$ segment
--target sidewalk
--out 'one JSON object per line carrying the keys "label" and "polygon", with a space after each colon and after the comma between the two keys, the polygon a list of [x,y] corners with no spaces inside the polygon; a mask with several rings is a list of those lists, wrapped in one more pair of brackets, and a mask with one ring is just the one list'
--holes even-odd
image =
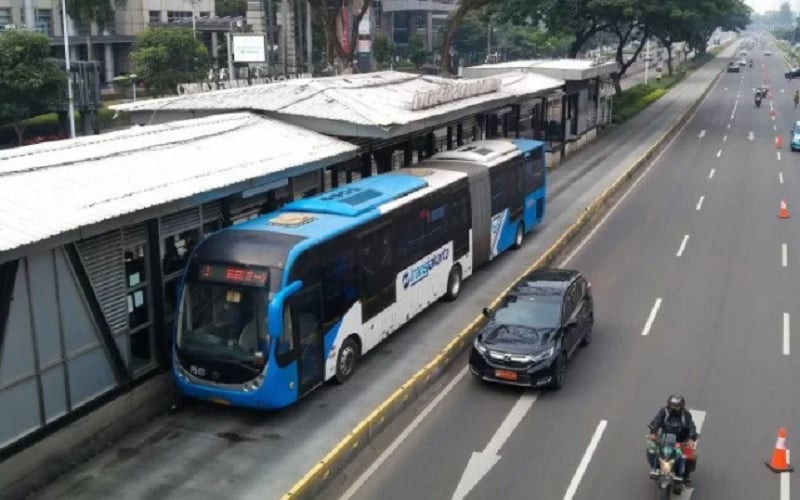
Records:
{"label": "sidewalk", "polygon": [[724,66],[724,61],[714,60],[700,68],[635,117],[617,127],[569,157],[547,178],[550,190],[545,222],[523,245],[521,249],[501,257],[466,281],[460,299],[452,304],[436,304],[366,357],[355,376],[343,386],[324,386],[292,408],[277,413],[258,413],[196,404],[151,422],[96,458],[50,484],[46,490],[29,498],[78,499],[111,498],[122,500],[146,498],[208,500],[221,498],[252,499],[279,498],[368,414],[431,359],[526,267],[559,237],[610,183],[618,178],[695,101]]}

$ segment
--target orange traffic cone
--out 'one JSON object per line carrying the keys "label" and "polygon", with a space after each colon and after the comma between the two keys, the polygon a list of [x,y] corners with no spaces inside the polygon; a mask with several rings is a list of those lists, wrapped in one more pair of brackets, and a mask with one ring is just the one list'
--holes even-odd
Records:
{"label": "orange traffic cone", "polygon": [[778,135],[775,139],[775,143],[776,149],[781,149],[782,147],[782,136]]}
{"label": "orange traffic cone", "polygon": [[779,218],[786,219],[790,217],[787,205],[785,201],[781,199],[779,212],[778,216]]}
{"label": "orange traffic cone", "polygon": [[768,468],[774,472],[778,473],[789,472],[793,472],[793,468],[790,467],[787,459],[786,436],[786,429],[781,427],[778,431],[777,441],[770,461],[764,463]]}

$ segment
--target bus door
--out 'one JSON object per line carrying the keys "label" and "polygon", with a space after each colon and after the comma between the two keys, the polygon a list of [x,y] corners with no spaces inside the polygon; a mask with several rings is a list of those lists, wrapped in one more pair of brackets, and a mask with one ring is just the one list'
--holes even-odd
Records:
{"label": "bus door", "polygon": [[325,360],[322,327],[322,314],[320,296],[321,287],[318,283],[298,292],[289,299],[292,320],[297,350],[298,376],[298,395],[304,394],[322,383],[324,379]]}

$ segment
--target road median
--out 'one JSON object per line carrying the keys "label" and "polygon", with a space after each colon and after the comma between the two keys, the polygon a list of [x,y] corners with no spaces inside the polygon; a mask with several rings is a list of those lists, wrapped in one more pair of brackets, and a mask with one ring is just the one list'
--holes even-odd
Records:
{"label": "road median", "polygon": [[[399,414],[428,389],[470,345],[473,335],[483,322],[483,318],[480,314],[460,332],[429,362],[378,406],[337,444],[331,451],[310,470],[283,496],[283,500],[309,499],[317,497],[337,474],[376,436]],[[540,256],[491,303],[490,308],[495,308],[503,297],[518,280],[535,269],[552,265],[584,234],[605,215],[624,189],[637,175],[668,143],[704,100],[723,73],[724,68],[719,68],[706,87],[657,140],[598,197],[586,207],[577,218],[544,253]]]}

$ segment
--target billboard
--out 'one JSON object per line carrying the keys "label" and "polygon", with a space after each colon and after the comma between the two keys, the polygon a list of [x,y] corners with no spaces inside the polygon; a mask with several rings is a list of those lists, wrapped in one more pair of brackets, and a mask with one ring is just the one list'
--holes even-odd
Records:
{"label": "billboard", "polygon": [[265,44],[265,36],[249,34],[245,35],[233,34],[232,52],[234,62],[245,63],[260,63],[266,61]]}

